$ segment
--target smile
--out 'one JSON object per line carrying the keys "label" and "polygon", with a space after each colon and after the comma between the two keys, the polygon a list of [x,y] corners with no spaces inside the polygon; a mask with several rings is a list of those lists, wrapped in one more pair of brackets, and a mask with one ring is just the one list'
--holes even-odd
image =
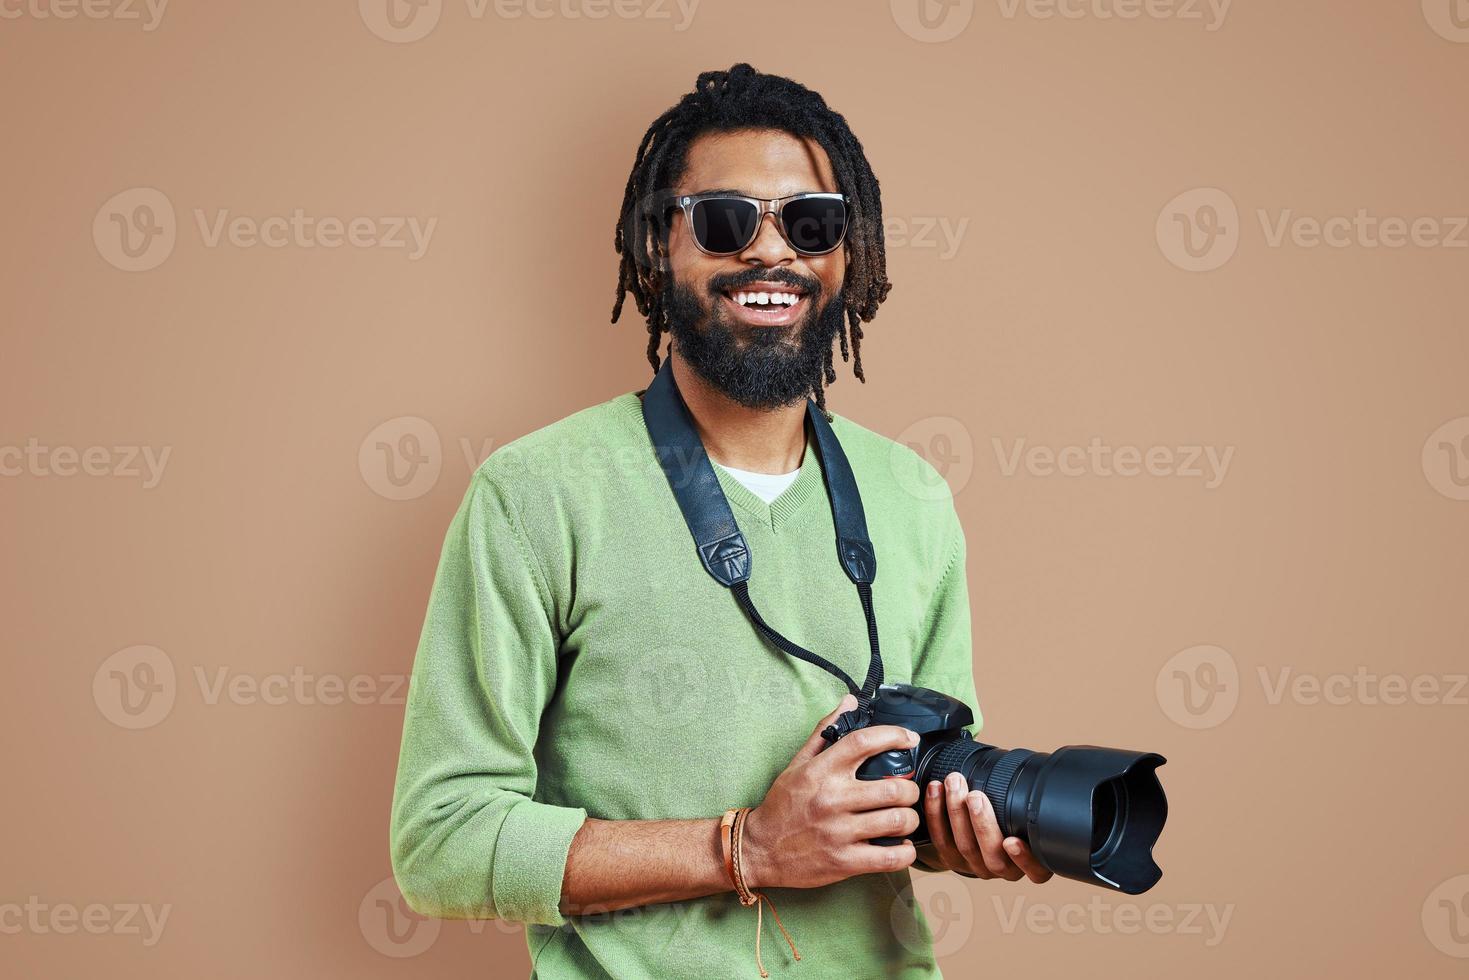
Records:
{"label": "smile", "polygon": [[736,319],[753,326],[781,326],[794,323],[804,310],[806,295],[803,290],[783,284],[757,284],[744,288],[725,290],[722,294],[723,300],[733,311]]}

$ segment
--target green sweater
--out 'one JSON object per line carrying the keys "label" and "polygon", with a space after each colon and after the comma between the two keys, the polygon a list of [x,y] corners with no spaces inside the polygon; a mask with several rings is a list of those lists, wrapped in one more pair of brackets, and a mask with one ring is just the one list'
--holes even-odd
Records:
{"label": "green sweater", "polygon": [[[391,854],[397,882],[411,907],[428,916],[524,921],[534,977],[715,978],[754,976],[755,912],[728,893],[600,915],[563,917],[558,908],[567,852],[586,816],[610,820],[715,818],[730,807],[753,806],[845,689],[834,676],[766,646],[726,591],[704,571],[644,427],[638,393],[627,393],[505,445],[479,466],[447,535],[427,611],[408,697],[391,825]],[[832,424],[857,477],[880,567],[873,591],[887,682],[913,682],[954,695],[975,708],[964,539],[947,487],[931,466],[910,450],[838,416]],[[764,617],[787,637],[827,657],[860,682],[870,653],[858,595],[837,561],[832,520],[818,460],[809,444],[797,481],[769,506],[718,468],[716,472],[752,551],[751,596]],[[770,889],[769,893],[803,957],[797,965],[769,921],[761,951],[772,976],[935,977],[931,933],[911,895],[908,870],[864,875],[819,889]]]}

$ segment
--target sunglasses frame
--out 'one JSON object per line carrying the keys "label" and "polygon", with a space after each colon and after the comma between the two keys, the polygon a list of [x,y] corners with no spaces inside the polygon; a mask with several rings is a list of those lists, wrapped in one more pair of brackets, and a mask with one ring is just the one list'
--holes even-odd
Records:
{"label": "sunglasses frame", "polygon": [[[669,194],[665,202],[666,207],[678,207],[683,211],[694,243],[700,251],[711,256],[724,257],[737,254],[747,248],[757,237],[766,214],[774,215],[776,228],[789,246],[800,255],[813,257],[830,254],[842,246],[851,224],[850,200],[846,194],[826,192],[807,192],[774,199],[765,199],[727,192],[708,192],[694,195]],[[694,231],[693,210],[696,205],[707,200],[739,200],[753,205],[759,210],[751,238],[733,252],[719,252],[706,249]],[[823,251],[812,251],[801,248],[791,241],[784,226],[782,213],[786,203],[814,199],[836,199],[842,201],[846,219],[839,237],[832,247]]]}

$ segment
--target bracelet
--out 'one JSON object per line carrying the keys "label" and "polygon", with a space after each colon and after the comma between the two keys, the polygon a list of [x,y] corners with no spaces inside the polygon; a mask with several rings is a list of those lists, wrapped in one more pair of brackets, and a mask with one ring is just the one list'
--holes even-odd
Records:
{"label": "bracelet", "polygon": [[761,892],[750,889],[744,879],[742,860],[742,846],[744,825],[752,808],[745,807],[727,810],[720,821],[720,841],[725,870],[742,906],[757,905],[757,930],[755,948],[756,962],[761,978],[768,978],[769,974],[763,965],[760,953],[761,935],[763,931],[763,904],[769,904],[778,927],[790,947],[794,960],[799,961],[801,957],[779,917],[772,900]]}

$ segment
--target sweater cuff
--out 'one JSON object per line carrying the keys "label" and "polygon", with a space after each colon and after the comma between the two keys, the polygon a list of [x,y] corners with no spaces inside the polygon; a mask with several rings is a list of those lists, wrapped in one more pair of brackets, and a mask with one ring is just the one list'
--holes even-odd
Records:
{"label": "sweater cuff", "polygon": [[492,886],[495,909],[501,919],[561,927],[566,922],[559,910],[565,867],[572,840],[588,816],[585,809],[555,806],[527,799],[513,805],[504,819],[496,842]]}

